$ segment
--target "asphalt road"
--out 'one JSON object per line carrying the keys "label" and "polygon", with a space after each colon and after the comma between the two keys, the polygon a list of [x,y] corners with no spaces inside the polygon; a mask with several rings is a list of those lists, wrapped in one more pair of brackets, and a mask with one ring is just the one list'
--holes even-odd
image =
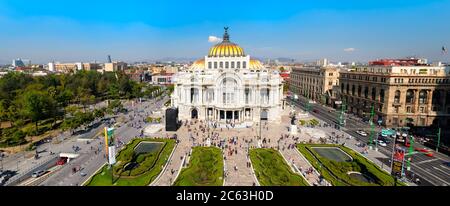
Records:
{"label": "asphalt road", "polygon": [[[450,162],[450,158],[444,154],[433,152],[435,157],[429,157],[421,153],[413,154],[411,162],[411,170],[421,181],[421,185],[433,185],[440,186],[445,185],[450,186],[450,168],[444,165],[445,162]],[[342,130],[348,134],[356,138],[360,141],[367,144],[369,141],[370,131],[370,127],[368,123],[365,123],[360,119],[351,115],[346,115],[346,126]],[[338,122],[339,112],[329,107],[317,104],[310,104],[310,110],[312,111],[316,110],[318,112],[311,112],[312,115],[334,126]],[[392,151],[393,143],[389,143],[386,147],[378,146],[380,152],[388,156],[392,156]],[[303,97],[299,97],[299,101],[294,101],[295,105],[304,110],[306,109],[305,102],[308,100]],[[359,130],[364,130],[369,135],[364,137],[355,132]],[[416,143],[413,146],[423,148],[423,145]],[[380,131],[382,128],[376,126],[375,131]],[[386,159],[382,162],[389,164],[389,159]]]}

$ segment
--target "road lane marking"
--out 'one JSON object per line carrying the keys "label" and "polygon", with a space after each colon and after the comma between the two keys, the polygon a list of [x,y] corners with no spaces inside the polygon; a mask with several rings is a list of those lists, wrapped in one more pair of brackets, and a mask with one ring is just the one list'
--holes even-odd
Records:
{"label": "road lane marking", "polygon": [[429,159],[431,160],[426,160],[418,162],[415,164],[420,164],[427,163],[439,160],[437,159]]}
{"label": "road lane marking", "polygon": [[450,168],[443,165],[441,165],[439,166],[447,170],[450,170]]}
{"label": "road lane marking", "polygon": [[445,174],[450,176],[450,173],[447,172],[442,170],[437,167],[433,166],[434,169],[442,172],[445,173]]}
{"label": "road lane marking", "polygon": [[[445,184],[450,185],[450,183],[446,181],[431,173],[417,166],[416,164],[412,163],[411,163],[412,165],[416,167],[416,168],[421,170],[433,177],[437,179],[442,182],[447,183]],[[428,167],[427,169],[429,170]],[[424,178],[423,176],[422,178]]]}

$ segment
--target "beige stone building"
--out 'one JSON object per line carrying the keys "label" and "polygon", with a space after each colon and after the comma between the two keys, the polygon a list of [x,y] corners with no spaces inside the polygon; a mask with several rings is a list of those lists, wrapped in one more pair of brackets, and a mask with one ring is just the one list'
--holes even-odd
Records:
{"label": "beige stone building", "polygon": [[290,83],[289,87],[292,94],[304,96],[312,100],[326,104],[331,105],[337,96],[333,91],[333,86],[339,85],[339,68],[331,67],[327,67],[311,66],[309,67],[293,67],[290,76]]}
{"label": "beige stone building", "polygon": [[172,74],[176,73],[182,69],[182,66],[163,65],[154,65],[151,67],[151,71],[153,75],[162,74],[166,73],[167,74]]}
{"label": "beige stone building", "polygon": [[74,63],[56,63],[52,62],[48,64],[48,70],[53,72],[70,73],[75,72],[81,70],[92,70],[96,71],[101,68],[100,64],[96,63],[80,63],[82,62]]}
{"label": "beige stone building", "polygon": [[383,126],[394,127],[401,127],[410,125],[421,126],[432,126],[430,125],[450,126],[450,68],[442,66],[418,65],[380,66],[382,65],[370,65],[368,66],[359,66],[347,71],[341,71],[340,76],[340,91],[341,99],[346,102],[348,111],[366,118],[370,117],[371,110],[373,104],[375,112],[375,121],[381,120]]}
{"label": "beige stone building", "polygon": [[105,63],[104,67],[104,71],[109,72],[122,71],[126,70],[128,66],[127,67],[127,63],[123,62],[114,62],[112,63]]}

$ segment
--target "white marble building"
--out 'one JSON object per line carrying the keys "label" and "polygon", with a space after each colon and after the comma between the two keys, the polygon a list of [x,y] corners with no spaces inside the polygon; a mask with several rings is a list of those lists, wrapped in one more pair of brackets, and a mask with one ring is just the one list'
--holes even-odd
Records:
{"label": "white marble building", "polygon": [[270,72],[258,61],[245,54],[243,49],[229,40],[228,29],[226,27],[222,42],[212,47],[208,55],[201,59],[196,61],[188,70],[179,72],[173,76],[173,81],[175,88],[172,97],[172,106],[179,108],[179,120],[186,120],[196,119],[222,122],[249,123],[257,122],[261,119],[271,122],[280,122],[282,109],[283,91],[282,79],[277,72]]}

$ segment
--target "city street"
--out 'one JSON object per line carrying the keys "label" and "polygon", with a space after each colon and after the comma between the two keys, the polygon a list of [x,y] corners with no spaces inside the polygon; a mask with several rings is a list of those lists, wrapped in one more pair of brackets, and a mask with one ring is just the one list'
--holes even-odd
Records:
{"label": "city street", "polygon": [[[445,162],[449,162],[450,158],[446,155],[433,152],[435,157],[428,157],[421,153],[413,154],[412,157],[411,170],[421,179],[422,185],[426,185],[430,184],[435,185],[450,185],[450,169],[442,164]],[[349,135],[355,137],[362,142],[367,144],[369,141],[370,132],[370,126],[359,119],[353,118],[346,118],[346,125],[343,131]],[[318,112],[311,112],[312,115],[334,126],[338,121],[339,113],[333,109],[317,104],[310,104],[311,110],[315,110]],[[393,144],[392,142],[385,147],[378,146],[380,152],[389,157],[391,157]],[[309,100],[303,97],[299,97],[299,101],[295,101],[295,105],[300,107],[301,109],[306,110],[305,102]],[[363,137],[355,132],[359,130],[365,130],[369,135]],[[390,164],[389,159],[380,160],[386,164]],[[426,146],[424,146],[417,143],[414,146],[422,148]],[[380,128],[376,128],[376,132],[380,130]]]}
{"label": "city street", "polygon": [[[90,145],[86,145],[86,151],[73,161],[68,164],[59,172],[51,176],[40,185],[47,185],[51,186],[56,185],[80,185],[87,180],[93,175],[102,167],[107,163],[107,159],[104,155],[104,142],[103,137],[92,142],[94,148],[98,147],[101,149],[95,155],[95,150],[89,150]],[[126,144],[133,139],[139,136],[141,131],[147,124],[144,123],[144,119],[149,115],[151,111],[156,111],[160,109],[168,98],[163,99],[155,102],[153,100],[135,104],[133,108],[130,104],[127,108],[129,112],[126,114],[120,114],[125,117],[124,123],[117,127],[115,132],[116,142],[122,142]],[[74,166],[79,166],[80,170],[75,173],[71,172]]]}
{"label": "city street", "polygon": [[[33,154],[36,152],[24,152],[8,156],[3,159],[3,166],[5,170],[11,170],[18,171],[19,175],[24,172],[31,170],[37,166],[46,162],[50,158],[55,157],[61,153],[75,153],[80,155],[68,163],[58,170],[49,175],[47,175],[40,185],[79,185],[94,173],[99,168],[106,163],[106,157],[104,157],[104,149],[103,128],[108,125],[103,123],[83,134],[79,135],[72,135],[68,132],[63,133],[57,137],[61,141],[57,144],[50,142],[45,143],[38,146],[37,150],[39,154],[39,159],[35,160]],[[128,109],[128,114],[120,114],[114,118],[119,119],[124,118],[123,124],[120,124],[115,133],[117,140],[125,144],[135,137],[140,135],[141,130],[145,127],[144,120],[152,111],[159,110],[168,99],[167,97],[155,102],[155,100],[145,101],[141,103],[135,103],[134,106],[130,103],[124,105],[124,108]],[[74,174],[72,168],[80,169]],[[79,147],[78,151],[74,151],[73,147]]]}

